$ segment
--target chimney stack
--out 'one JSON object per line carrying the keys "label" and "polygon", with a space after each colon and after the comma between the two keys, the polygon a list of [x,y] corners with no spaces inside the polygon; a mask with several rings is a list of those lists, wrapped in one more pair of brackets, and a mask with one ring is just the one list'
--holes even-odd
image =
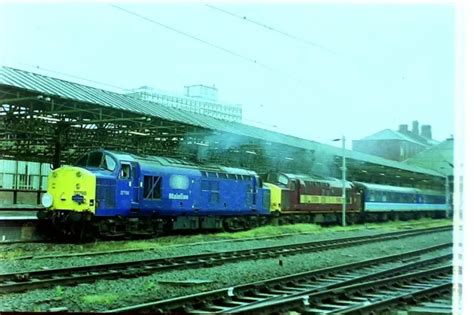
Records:
{"label": "chimney stack", "polygon": [[406,124],[400,124],[399,127],[399,132],[406,133],[408,132],[408,125]]}
{"label": "chimney stack", "polygon": [[412,133],[416,135],[419,135],[419,125],[418,121],[414,120],[416,121],[413,121],[412,126]]}
{"label": "chimney stack", "polygon": [[422,125],[421,128],[421,136],[425,137],[426,138],[431,140],[432,138],[431,125]]}

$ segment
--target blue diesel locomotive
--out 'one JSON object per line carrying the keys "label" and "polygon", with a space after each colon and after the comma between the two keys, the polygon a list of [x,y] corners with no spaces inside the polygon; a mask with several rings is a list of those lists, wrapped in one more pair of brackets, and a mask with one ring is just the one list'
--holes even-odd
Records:
{"label": "blue diesel locomotive", "polygon": [[[342,182],[338,179],[307,175],[272,173],[265,175],[266,183],[253,171],[236,168],[199,164],[177,159],[100,150],[83,155],[74,166],[64,166],[55,170],[49,175],[47,193],[43,194],[42,203],[45,209],[38,212],[38,218],[61,234],[75,238],[84,238],[84,233],[105,236],[140,235],[152,235],[174,230],[217,229],[237,230],[249,228],[264,224],[275,217],[283,223],[300,222],[327,223],[340,221],[342,206]],[[359,222],[365,220],[407,219],[422,216],[439,217],[445,215],[448,208],[443,192],[438,191],[355,182],[346,182],[346,200],[348,222]]]}
{"label": "blue diesel locomotive", "polygon": [[64,166],[53,171],[48,178],[48,189],[42,199],[43,206],[48,210],[38,212],[39,218],[53,223],[54,227],[60,227],[66,235],[81,235],[92,225],[97,233],[104,236],[115,236],[127,234],[153,234],[167,230],[186,229],[216,229],[225,228],[231,230],[253,227],[263,223],[268,215],[270,193],[255,172],[236,168],[197,164],[172,158],[145,156],[100,150],[88,153],[78,160],[75,166]]}

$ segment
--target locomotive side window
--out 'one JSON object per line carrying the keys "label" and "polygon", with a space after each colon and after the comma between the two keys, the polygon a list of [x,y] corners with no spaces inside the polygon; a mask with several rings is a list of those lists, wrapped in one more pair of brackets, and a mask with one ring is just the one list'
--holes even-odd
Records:
{"label": "locomotive side window", "polygon": [[161,199],[161,177],[155,176],[144,176],[144,184],[143,195],[145,199]]}
{"label": "locomotive side window", "polygon": [[123,179],[129,179],[130,177],[131,172],[131,168],[129,164],[121,164],[120,178]]}
{"label": "locomotive side window", "polygon": [[170,178],[170,188],[175,189],[180,189],[185,190],[183,189],[188,189],[189,185],[189,179],[187,176],[181,175],[171,175]]}

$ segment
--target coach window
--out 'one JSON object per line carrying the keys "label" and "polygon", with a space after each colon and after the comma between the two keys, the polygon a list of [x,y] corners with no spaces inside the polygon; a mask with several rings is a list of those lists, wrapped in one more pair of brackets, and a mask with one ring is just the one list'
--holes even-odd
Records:
{"label": "coach window", "polygon": [[129,164],[121,164],[120,178],[123,179],[129,179],[131,171],[130,166]]}

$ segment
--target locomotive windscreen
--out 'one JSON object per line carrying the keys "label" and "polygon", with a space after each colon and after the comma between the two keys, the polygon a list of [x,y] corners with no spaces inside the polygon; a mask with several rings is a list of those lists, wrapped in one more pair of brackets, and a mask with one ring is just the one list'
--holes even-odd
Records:
{"label": "locomotive windscreen", "polygon": [[86,167],[95,167],[100,168],[111,171],[114,171],[116,164],[115,160],[109,155],[99,151],[95,151],[97,152],[91,152],[81,157],[75,164],[75,166]]}

